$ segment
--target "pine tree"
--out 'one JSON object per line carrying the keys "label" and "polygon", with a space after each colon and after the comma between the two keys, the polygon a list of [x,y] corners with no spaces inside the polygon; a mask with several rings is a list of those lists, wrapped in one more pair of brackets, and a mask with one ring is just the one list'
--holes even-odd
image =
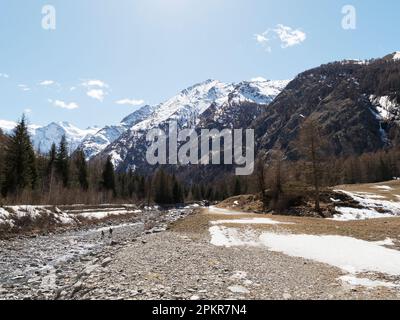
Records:
{"label": "pine tree", "polygon": [[87,191],[89,187],[88,176],[88,172],[87,165],[84,153],[81,149],[76,152],[75,165],[76,165],[78,178],[79,184],[82,190]]}
{"label": "pine tree", "polygon": [[6,146],[4,164],[4,181],[2,189],[3,195],[20,192],[27,188],[33,189],[35,187],[37,180],[37,174],[34,150],[29,135],[25,117],[23,116],[8,141]]}
{"label": "pine tree", "polygon": [[172,196],[174,205],[175,204],[180,204],[184,202],[184,197],[183,190],[180,184],[174,174],[172,181],[173,181]]}
{"label": "pine tree", "polygon": [[114,192],[113,193],[115,197],[116,196],[116,192],[115,173],[114,168],[111,157],[109,156],[106,161],[102,175],[102,185],[105,190]]}
{"label": "pine tree", "polygon": [[136,193],[137,189],[137,184],[136,178],[134,175],[132,170],[129,170],[127,180],[128,180],[127,191],[129,198],[132,198],[135,193]]}
{"label": "pine tree", "polygon": [[60,143],[56,157],[55,162],[56,173],[61,180],[65,188],[69,186],[70,175],[69,160],[68,150],[68,146],[65,135],[61,139]]}
{"label": "pine tree", "polygon": [[239,178],[237,177],[236,176],[235,182],[233,195],[236,196],[240,195],[241,193],[241,183]]}
{"label": "pine tree", "polygon": [[145,176],[144,178],[143,176],[138,179],[137,191],[137,195],[140,200],[144,199],[145,198],[146,190],[146,185]]}
{"label": "pine tree", "polygon": [[154,186],[155,192],[155,199],[154,197],[155,202],[162,205],[171,203],[170,189],[169,188],[168,182],[168,178],[164,171],[164,170],[161,169],[156,175]]}

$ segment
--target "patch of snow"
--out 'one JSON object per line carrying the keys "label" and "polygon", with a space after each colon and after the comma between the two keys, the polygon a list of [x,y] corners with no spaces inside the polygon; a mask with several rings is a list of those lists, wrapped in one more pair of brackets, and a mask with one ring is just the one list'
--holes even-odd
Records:
{"label": "patch of snow", "polygon": [[400,60],[400,52],[398,51],[399,52],[395,52],[393,56],[393,60],[396,61]]}
{"label": "patch of snow", "polygon": [[372,280],[365,278],[358,278],[350,275],[346,275],[339,278],[339,280],[352,286],[360,286],[368,288],[376,288],[380,287],[393,288],[397,287],[396,285],[390,282],[386,282],[382,281]]}
{"label": "patch of snow", "polygon": [[256,239],[255,235],[252,231],[248,230],[243,232],[237,229],[222,227],[218,226],[214,226],[209,229],[212,238],[211,240],[211,244],[222,247],[245,246],[258,246],[259,244]]}
{"label": "patch of snow", "polygon": [[393,190],[393,188],[389,186],[374,186],[373,188],[382,190],[389,191]]}
{"label": "patch of snow", "polygon": [[388,213],[384,214],[380,213],[373,209],[362,209],[346,207],[335,207],[335,210],[341,214],[334,215],[334,218],[333,218],[329,220],[340,221],[366,220],[371,219],[388,218],[393,217],[393,215]]}
{"label": "patch of snow", "polygon": [[219,208],[212,206],[211,205],[208,209],[208,213],[210,214],[223,215],[229,215],[233,216],[242,215],[249,215],[249,213],[238,212],[226,209]]}
{"label": "patch of snow", "polygon": [[370,102],[372,103],[376,110],[376,115],[378,119],[383,120],[389,120],[395,117],[399,107],[397,103],[394,101],[388,96],[381,96],[371,95],[369,98]]}
{"label": "patch of snow", "polygon": [[120,210],[116,211],[103,211],[91,212],[87,212],[79,213],[78,215],[84,218],[89,219],[97,219],[99,220],[107,218],[111,216],[125,215],[129,213],[129,211],[125,210]]}
{"label": "patch of snow", "polygon": [[242,224],[246,225],[257,224],[276,225],[283,224],[290,224],[292,223],[287,223],[281,222],[267,218],[252,218],[250,219],[242,219],[224,220],[212,221],[211,223],[212,225],[231,224]]}
{"label": "patch of snow", "polygon": [[[385,274],[393,276],[400,276],[400,251],[399,251],[382,246],[383,242],[378,243],[365,241],[350,237],[340,236],[294,235],[296,234],[281,234],[265,232],[258,236],[255,232],[250,230],[242,231],[238,229],[214,226],[209,229],[211,236],[211,244],[228,248],[236,246],[265,247],[274,252],[280,252],[287,255],[311,260],[333,266],[351,274],[365,273],[372,272]],[[386,239],[385,244],[390,243]]]}
{"label": "patch of snow", "polygon": [[25,206],[13,206],[9,207],[15,214],[18,219],[25,218],[23,217],[28,217],[33,220],[41,216],[39,209],[43,209],[43,207],[38,206],[38,207],[27,205]]}
{"label": "patch of snow", "polygon": [[363,65],[369,65],[370,62],[368,60],[352,59],[348,59],[341,61],[341,64],[344,65],[350,64]]}
{"label": "patch of snow", "polygon": [[342,214],[335,215],[333,219],[336,220],[348,221],[351,220],[361,220],[379,218],[385,218],[392,217],[400,215],[400,202],[391,201],[387,200],[382,200],[382,196],[366,193],[357,193],[349,192],[341,190],[335,190],[335,192],[340,192],[345,194],[349,196],[359,203],[361,207],[365,207],[362,209],[351,208],[341,207],[337,207],[336,210]]}
{"label": "patch of snow", "polygon": [[14,226],[14,222],[11,219],[11,213],[5,210],[4,208],[0,207],[0,225],[9,225],[7,226],[12,227]]}
{"label": "patch of snow", "polygon": [[344,236],[328,236],[302,235],[263,233],[260,237],[261,243],[271,250],[284,253],[290,256],[299,257],[325,263],[339,268],[344,271],[354,274],[368,272],[373,272],[396,276],[400,276],[400,251],[389,249],[375,243]]}
{"label": "patch of snow", "polygon": [[386,238],[386,239],[382,241],[378,241],[374,242],[376,244],[382,246],[393,246],[395,245],[393,240],[390,238]]}

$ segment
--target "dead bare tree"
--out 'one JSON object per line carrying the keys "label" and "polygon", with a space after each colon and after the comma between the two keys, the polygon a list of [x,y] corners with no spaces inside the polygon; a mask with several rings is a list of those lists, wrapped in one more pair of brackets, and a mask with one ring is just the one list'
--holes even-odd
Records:
{"label": "dead bare tree", "polygon": [[255,170],[256,174],[255,175],[258,192],[261,194],[261,200],[263,204],[263,211],[267,211],[268,205],[268,201],[267,192],[266,188],[267,188],[265,179],[266,171],[266,165],[264,160],[262,156],[259,156],[256,161]]}
{"label": "dead bare tree", "polygon": [[322,167],[324,152],[324,147],[326,143],[323,138],[320,126],[316,120],[310,118],[305,121],[300,129],[300,133],[298,141],[298,148],[303,157],[306,162],[311,178],[314,189],[315,211],[319,213],[321,212],[320,201],[320,193],[322,174],[323,174]]}
{"label": "dead bare tree", "polygon": [[274,210],[281,211],[281,202],[284,191],[283,190],[283,182],[282,167],[282,163],[284,159],[284,155],[282,151],[278,150],[273,150],[275,151],[271,151],[270,160],[270,165],[268,169],[268,175],[270,176],[270,180],[268,184],[273,207]]}

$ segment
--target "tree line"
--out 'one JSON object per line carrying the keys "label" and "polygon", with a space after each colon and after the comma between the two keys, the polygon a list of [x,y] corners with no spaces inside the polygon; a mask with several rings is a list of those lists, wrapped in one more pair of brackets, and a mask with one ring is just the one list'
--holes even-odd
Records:
{"label": "tree line", "polygon": [[53,144],[47,155],[35,152],[28,130],[26,117],[22,117],[11,135],[7,136],[0,132],[0,204],[48,204],[52,205],[73,204],[129,203],[156,204],[178,204],[192,201],[209,200],[213,201],[222,200],[238,191],[238,186],[229,190],[226,186],[201,184],[186,185],[172,173],[160,168],[152,175],[143,176],[132,171],[124,172],[116,172],[111,157],[103,161],[99,160],[87,161],[83,151],[79,149],[70,155],[68,145],[65,135],[58,145]]}
{"label": "tree line", "polygon": [[266,154],[259,154],[255,166],[255,174],[249,178],[248,185],[252,186],[251,191],[260,195],[265,211],[271,210],[282,213],[291,207],[300,204],[305,196],[314,201],[314,208],[317,213],[321,211],[320,203],[321,193],[327,190],[327,188],[345,184],[374,183],[396,179],[400,179],[400,149],[394,145],[384,150],[345,157],[335,157],[330,154],[323,132],[316,121],[309,119],[302,125],[299,136],[296,141],[297,150],[301,156],[301,160],[295,161],[289,161],[280,150],[271,150]]}
{"label": "tree line", "polygon": [[48,154],[41,154],[34,151],[27,127],[26,119],[23,117],[11,135],[7,136],[0,133],[0,204],[48,204],[52,205],[121,203],[158,204],[162,205],[183,203],[202,200],[219,201],[241,194],[260,194],[265,210],[283,211],[296,204],[298,200],[305,192],[312,195],[316,212],[320,210],[320,193],[327,187],[343,184],[368,183],[386,181],[400,176],[400,150],[395,146],[386,150],[349,157],[333,157],[326,152],[323,134],[317,124],[311,120],[304,123],[296,144],[301,157],[300,161],[289,161],[280,150],[272,150],[265,154],[259,154],[255,166],[255,173],[248,177],[226,176],[218,181],[187,184],[171,171],[160,168],[150,175],[144,176],[132,171],[124,172],[116,172],[111,159],[87,161],[81,149],[69,155],[67,140],[64,136],[58,145],[53,144]]}

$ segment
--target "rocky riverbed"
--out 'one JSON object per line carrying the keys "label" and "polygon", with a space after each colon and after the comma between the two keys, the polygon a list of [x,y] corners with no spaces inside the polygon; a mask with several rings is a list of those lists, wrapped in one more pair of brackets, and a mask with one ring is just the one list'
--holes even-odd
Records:
{"label": "rocky riverbed", "polygon": [[[274,235],[289,235],[289,229],[282,229],[293,225],[272,217],[262,217],[215,209],[209,209],[182,219],[165,232],[144,235],[115,254],[112,261],[106,260],[102,267],[98,267],[87,277],[76,285],[74,299],[175,300],[193,300],[280,299],[400,299],[400,292],[397,285],[400,279],[396,277],[386,279],[382,275],[365,272],[349,277],[348,272],[332,265],[271,250],[255,243],[254,233],[263,231],[263,226],[267,226]],[[209,234],[215,228],[222,230],[231,230],[232,234]],[[389,281],[393,281],[393,286],[388,286]],[[321,249],[330,251],[329,246]],[[386,244],[385,240],[379,246]],[[376,250],[386,250],[380,247]],[[350,254],[343,251],[343,255]]]}
{"label": "rocky riverbed", "polygon": [[[168,228],[169,224],[192,213],[194,209],[187,208],[166,211],[152,210],[123,223],[117,224],[111,222],[87,229],[76,230],[60,233],[35,236],[22,236],[7,240],[0,240],[0,299],[66,299],[73,298],[80,291],[84,292],[83,285],[96,269],[104,269],[113,260],[115,255],[128,245],[136,241],[138,237],[164,231]],[[109,230],[113,229],[112,236]]]}
{"label": "rocky riverbed", "polygon": [[[200,210],[187,208],[182,210],[151,211],[131,221],[112,225],[113,235],[109,236],[110,225],[99,226],[95,228],[27,238],[22,237],[0,242],[0,299],[121,299],[125,300],[180,299],[188,300],[211,299],[400,299],[400,279],[398,275],[399,266],[391,265],[400,259],[397,248],[398,220],[359,222],[341,222],[330,220],[285,217],[261,216],[214,208]],[[357,268],[361,262],[366,265],[360,270],[355,269],[351,272],[331,258],[344,259]],[[374,239],[359,240],[355,238],[339,236],[341,229],[358,238],[374,235]],[[366,254],[362,255],[363,250],[383,258],[377,263]],[[298,241],[313,239],[311,244],[298,246]],[[325,234],[337,234],[333,243],[323,244],[332,238]],[[281,238],[277,243],[269,242],[275,237]],[[348,251],[348,244],[357,246]],[[337,246],[343,247],[338,255]],[[291,252],[296,247],[296,253]]]}

